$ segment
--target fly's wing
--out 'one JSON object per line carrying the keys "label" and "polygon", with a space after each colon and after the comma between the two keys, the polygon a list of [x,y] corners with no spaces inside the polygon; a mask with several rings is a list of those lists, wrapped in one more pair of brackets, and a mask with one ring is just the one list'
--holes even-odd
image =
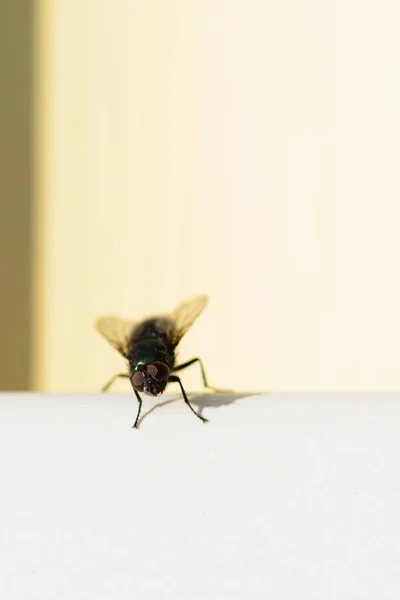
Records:
{"label": "fly's wing", "polygon": [[167,332],[168,338],[170,343],[176,346],[189,329],[200,315],[208,303],[208,296],[204,295],[199,295],[187,301],[182,302],[173,312],[166,316],[160,318]]}
{"label": "fly's wing", "polygon": [[126,358],[127,358],[132,346],[132,333],[137,324],[133,321],[128,320],[113,316],[106,316],[98,319],[95,323],[96,328],[103,337],[119,352]]}

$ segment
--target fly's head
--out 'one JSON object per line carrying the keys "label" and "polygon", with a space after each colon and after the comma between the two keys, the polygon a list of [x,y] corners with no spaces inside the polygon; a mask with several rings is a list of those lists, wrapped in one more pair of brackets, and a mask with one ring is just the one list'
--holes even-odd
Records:
{"label": "fly's head", "polygon": [[169,367],[165,364],[161,362],[153,362],[143,365],[139,365],[133,373],[130,378],[131,383],[134,390],[145,393],[152,396],[157,396],[163,393],[166,387],[170,373]]}

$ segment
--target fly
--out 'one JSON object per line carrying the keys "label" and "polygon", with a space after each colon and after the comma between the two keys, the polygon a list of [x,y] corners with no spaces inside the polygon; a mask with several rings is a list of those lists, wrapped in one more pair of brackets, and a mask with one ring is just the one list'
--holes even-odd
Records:
{"label": "fly", "polygon": [[184,369],[197,362],[200,367],[204,386],[210,389],[201,359],[196,357],[182,364],[176,365],[176,348],[182,338],[203,311],[208,302],[208,297],[204,295],[199,295],[188,301],[183,302],[172,312],[168,314],[149,317],[143,320],[136,322],[112,316],[101,317],[96,322],[96,328],[104,337],[128,362],[129,372],[114,375],[100,391],[106,392],[117,378],[129,378],[134,392],[138,401],[138,411],[133,427],[137,427],[142,405],[142,400],[139,392],[154,396],[159,396],[164,392],[168,383],[175,382],[179,384],[184,401],[195,415],[204,423],[208,420],[195,411],[189,401],[180,378],[175,373]]}

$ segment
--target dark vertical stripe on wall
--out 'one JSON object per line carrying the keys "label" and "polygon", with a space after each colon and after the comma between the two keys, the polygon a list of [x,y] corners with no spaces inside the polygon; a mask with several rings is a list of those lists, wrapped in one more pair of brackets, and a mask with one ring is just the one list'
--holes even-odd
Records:
{"label": "dark vertical stripe on wall", "polygon": [[32,290],[33,203],[34,199],[32,163],[33,137],[33,20],[34,0],[0,0],[0,390],[22,390],[31,389],[33,380],[32,363]]}

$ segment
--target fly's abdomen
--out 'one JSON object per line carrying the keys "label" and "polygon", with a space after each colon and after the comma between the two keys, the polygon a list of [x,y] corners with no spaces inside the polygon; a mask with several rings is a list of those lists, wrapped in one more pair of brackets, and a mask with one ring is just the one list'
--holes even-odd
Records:
{"label": "fly's abdomen", "polygon": [[161,319],[152,318],[144,321],[138,324],[135,328],[132,333],[131,340],[136,344],[142,341],[150,339],[168,340],[168,319]]}

